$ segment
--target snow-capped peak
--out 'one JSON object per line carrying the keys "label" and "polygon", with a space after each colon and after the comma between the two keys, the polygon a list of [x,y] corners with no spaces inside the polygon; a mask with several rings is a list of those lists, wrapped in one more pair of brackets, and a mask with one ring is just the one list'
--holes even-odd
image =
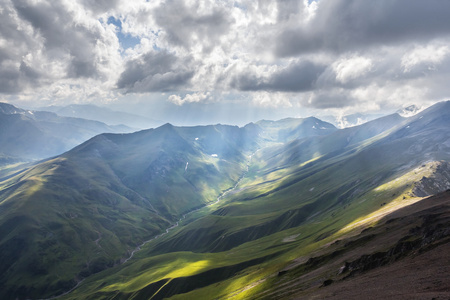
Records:
{"label": "snow-capped peak", "polygon": [[397,111],[397,112],[400,116],[405,117],[411,117],[417,114],[423,110],[423,108],[415,105],[411,105],[398,110]]}

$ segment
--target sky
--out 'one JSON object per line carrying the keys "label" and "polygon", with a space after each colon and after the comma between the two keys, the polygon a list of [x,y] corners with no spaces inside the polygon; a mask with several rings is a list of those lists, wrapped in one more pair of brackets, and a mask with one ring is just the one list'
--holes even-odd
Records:
{"label": "sky", "polygon": [[387,112],[412,104],[426,106],[450,98],[450,0],[299,0],[184,1],[158,0],[143,1],[115,0],[0,0],[0,100],[24,107],[43,107],[51,105],[92,104],[135,113],[160,120],[183,124],[222,122],[240,124],[261,119],[274,119],[315,115]]}

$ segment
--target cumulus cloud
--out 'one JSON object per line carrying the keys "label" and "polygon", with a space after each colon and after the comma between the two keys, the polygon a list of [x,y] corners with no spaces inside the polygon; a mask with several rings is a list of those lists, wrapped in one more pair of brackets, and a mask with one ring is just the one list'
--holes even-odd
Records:
{"label": "cumulus cloud", "polygon": [[10,94],[36,91],[44,86],[50,87],[58,81],[62,81],[72,77],[72,85],[76,85],[79,78],[91,79],[95,78],[104,83],[111,77],[110,71],[120,65],[120,56],[117,50],[118,41],[113,29],[100,23],[98,20],[86,17],[86,11],[76,3],[53,1],[32,1],[20,0],[10,1],[4,0],[0,12],[2,23],[0,30],[0,62],[2,66],[0,73],[0,92]]}
{"label": "cumulus cloud", "polygon": [[293,62],[285,68],[280,68],[269,74],[259,74],[256,72],[249,71],[239,75],[234,78],[231,85],[236,88],[243,91],[259,91],[257,90],[273,91],[296,92],[312,90],[316,81],[320,74],[324,71],[325,67],[307,60]]}
{"label": "cumulus cloud", "polygon": [[192,1],[193,3],[182,1],[167,0],[163,5],[156,8],[153,15],[158,26],[160,26],[163,32],[163,36],[169,44],[183,47],[188,49],[197,46],[208,52],[216,45],[222,35],[228,32],[231,21],[224,8],[219,5],[215,5],[215,1],[210,2],[200,1]]}
{"label": "cumulus cloud", "polygon": [[278,22],[287,21],[288,21],[293,17],[297,16],[302,10],[302,4],[300,1],[296,0],[277,0],[277,9],[278,17],[277,15]]}
{"label": "cumulus cloud", "polygon": [[186,103],[194,103],[201,102],[207,100],[210,96],[210,92],[205,92],[207,93],[197,93],[187,94],[183,97],[182,97],[178,95],[170,95],[168,99],[171,102],[175,104],[180,106]]}
{"label": "cumulus cloud", "polygon": [[128,92],[146,92],[165,91],[176,90],[187,85],[195,72],[188,66],[192,63],[187,59],[181,59],[170,53],[166,52],[151,51],[141,56],[127,62],[125,70],[121,75],[117,83],[117,88],[124,89]]}
{"label": "cumulus cloud", "polygon": [[[385,109],[412,99],[416,102],[441,100],[449,95],[450,64],[450,2],[437,0],[383,0],[375,1],[353,0],[258,0],[221,1],[177,0],[132,1],[118,0],[76,0],[70,1],[0,0],[0,92],[7,101],[8,96],[46,101],[104,101],[108,99],[127,99],[151,94],[149,98],[163,98],[169,106],[174,102],[182,108],[195,103],[210,103],[219,101],[238,107],[238,103],[261,107],[285,108],[295,104],[305,108],[345,110]],[[215,96],[220,94],[230,95],[223,98]]]}
{"label": "cumulus cloud", "polygon": [[428,45],[426,46],[419,46],[410,51],[403,56],[401,61],[405,72],[410,72],[414,68],[420,65],[425,65],[429,68],[433,68],[437,65],[441,63],[450,53],[450,48],[446,45]]}
{"label": "cumulus cloud", "polygon": [[281,107],[291,107],[293,106],[290,100],[290,98],[288,94],[277,92],[273,92],[259,91],[252,94],[252,103],[257,106],[266,107],[278,108]]}
{"label": "cumulus cloud", "polygon": [[374,46],[391,45],[397,45],[407,42],[426,42],[443,35],[450,35],[449,21],[450,17],[450,2],[437,0],[424,1],[420,0],[411,0],[406,2],[402,0],[383,0],[375,1],[347,0],[323,0],[318,2],[318,6],[314,18],[305,27],[300,24],[294,24],[281,32],[273,46],[278,56],[291,56],[318,51],[344,52],[359,49],[366,49]]}
{"label": "cumulus cloud", "polygon": [[81,4],[85,7],[90,10],[94,13],[96,14],[100,13],[105,13],[114,9],[119,5],[120,1],[121,0],[81,0]]}
{"label": "cumulus cloud", "polygon": [[29,64],[23,62],[22,57],[30,53],[29,48],[35,48],[40,42],[30,38],[33,34],[33,28],[21,20],[11,2],[5,4],[0,11],[0,17],[2,20],[2,26],[0,26],[0,92],[13,94],[19,92],[29,85],[34,85],[39,79],[39,69],[34,68]]}
{"label": "cumulus cloud", "polygon": [[354,56],[346,59],[344,58],[339,60],[335,62],[332,66],[333,69],[336,74],[336,80],[342,83],[346,83],[351,80],[355,79],[366,74],[366,73],[370,71],[373,65],[371,59],[359,56]]}
{"label": "cumulus cloud", "polygon": [[65,6],[63,2],[46,1],[38,2],[34,2],[21,0],[14,2],[14,7],[21,18],[33,27],[34,33],[42,38],[43,45],[43,50],[56,58],[68,60],[66,72],[66,76],[75,78],[82,77],[96,77],[101,76],[98,66],[102,58],[97,51],[97,47],[103,43],[112,43],[106,39],[116,36],[108,36],[105,32],[108,28],[102,27],[100,23],[87,18],[83,18],[77,14],[82,10],[78,7]]}

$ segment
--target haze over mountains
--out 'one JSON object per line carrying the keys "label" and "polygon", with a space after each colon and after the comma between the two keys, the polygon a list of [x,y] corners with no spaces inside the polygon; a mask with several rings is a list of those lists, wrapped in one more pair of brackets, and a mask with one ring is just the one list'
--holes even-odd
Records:
{"label": "haze over mountains", "polygon": [[101,122],[84,119],[71,117],[62,117],[50,112],[24,110],[9,104],[4,103],[0,103],[0,164],[2,161],[15,161],[46,158],[52,156],[60,154],[98,134],[106,132],[131,132],[132,129],[123,125],[107,125]]}
{"label": "haze over mountains", "polygon": [[[421,291],[432,297],[450,297],[445,256],[438,256],[450,248],[450,196],[446,190],[450,188],[450,101],[439,103],[409,118],[394,114],[353,127],[341,129],[315,118],[261,121],[241,127],[224,125],[177,127],[170,124],[129,134],[105,133],[96,136],[67,152],[2,177],[0,185],[0,258],[4,263],[0,270],[0,298],[5,299],[39,299],[64,294],[60,299],[209,299],[213,298],[258,299],[280,299],[332,294],[333,286],[342,285],[357,299],[352,282],[360,282],[381,269],[416,262],[419,269],[426,265],[438,271],[433,276],[440,284],[421,286]],[[40,128],[43,117],[33,117],[24,112],[11,114],[15,107],[5,106],[3,119],[12,116]],[[79,119],[63,118],[50,114],[53,119],[63,123]],[[401,275],[409,269],[404,266],[396,270]]]}
{"label": "haze over mountains", "polygon": [[87,119],[102,122],[111,125],[125,125],[133,128],[142,129],[152,128],[157,127],[163,124],[163,122],[128,113],[115,111],[110,109],[87,104],[81,105],[72,104],[67,106],[52,106],[42,107],[40,110],[53,112],[61,116]]}

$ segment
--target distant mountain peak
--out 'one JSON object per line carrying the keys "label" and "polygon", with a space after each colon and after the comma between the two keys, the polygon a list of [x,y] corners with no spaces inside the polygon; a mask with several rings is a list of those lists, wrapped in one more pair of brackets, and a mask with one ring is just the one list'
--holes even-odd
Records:
{"label": "distant mountain peak", "polygon": [[144,116],[132,114],[126,112],[116,111],[106,107],[101,107],[91,104],[71,104],[69,105],[60,107],[58,106],[44,107],[42,110],[53,112],[61,116],[72,117],[94,120],[111,125],[125,125],[132,128],[144,129],[151,128],[155,128],[162,124],[162,122],[148,118]]}
{"label": "distant mountain peak", "polygon": [[167,129],[165,130],[169,129],[173,129],[175,127],[170,123],[165,123],[165,124],[157,128],[161,130],[163,129]]}
{"label": "distant mountain peak", "polygon": [[405,117],[409,117],[413,116],[417,114],[423,110],[423,107],[420,107],[416,105],[410,105],[408,106],[403,108],[396,111],[400,116]]}
{"label": "distant mountain peak", "polygon": [[9,114],[23,114],[25,111],[14,106],[10,104],[2,102],[0,102],[0,113]]}
{"label": "distant mountain peak", "polygon": [[328,122],[340,129],[344,129],[345,128],[358,126],[368,122],[386,116],[382,113],[352,113],[354,114],[342,115],[333,115],[321,116],[320,119],[324,121]]}

